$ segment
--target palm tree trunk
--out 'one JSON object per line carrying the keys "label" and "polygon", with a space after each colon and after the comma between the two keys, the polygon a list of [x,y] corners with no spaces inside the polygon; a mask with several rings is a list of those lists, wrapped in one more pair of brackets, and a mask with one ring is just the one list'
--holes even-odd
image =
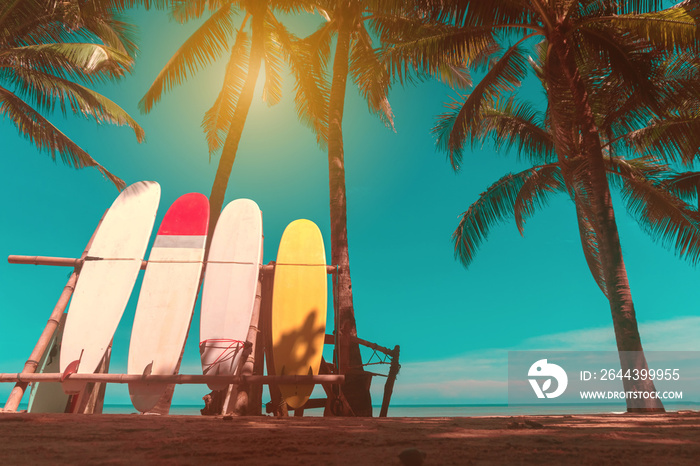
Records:
{"label": "palm tree trunk", "polygon": [[214,229],[221,212],[230,176],[253,97],[264,53],[264,33],[263,29],[266,7],[255,12],[252,16],[251,27],[252,31],[251,48],[249,64],[245,81],[236,105],[230,126],[225,140],[210,196],[210,219],[206,250],[208,251]]}
{"label": "palm tree trunk", "polygon": [[[601,263],[608,296],[622,371],[648,369],[638,329],[635,311],[627,274],[622,255],[621,246],[608,184],[599,134],[583,83],[575,63],[572,50],[563,38],[550,42],[554,53],[549,56],[553,67],[550,72],[557,70],[563,73],[569,84],[569,89],[573,97],[573,104],[576,124],[580,127],[582,148],[588,167],[584,175],[587,179],[591,191],[586,201],[590,203],[592,222],[598,236]],[[664,411],[663,405],[656,399],[633,400],[627,399],[628,411]],[[635,380],[623,378],[623,386],[626,392],[656,392],[653,380]]]}
{"label": "palm tree trunk", "polygon": [[331,264],[339,266],[333,286],[334,301],[336,309],[338,348],[338,363],[340,372],[346,375],[346,381],[343,387],[343,392],[355,414],[359,416],[371,416],[372,410],[368,384],[361,368],[362,362],[358,343],[352,341],[351,337],[357,335],[350,273],[347,228],[347,210],[342,125],[349,61],[351,26],[342,13],[336,15],[340,23],[333,65],[333,73],[329,105],[328,150],[331,234]]}

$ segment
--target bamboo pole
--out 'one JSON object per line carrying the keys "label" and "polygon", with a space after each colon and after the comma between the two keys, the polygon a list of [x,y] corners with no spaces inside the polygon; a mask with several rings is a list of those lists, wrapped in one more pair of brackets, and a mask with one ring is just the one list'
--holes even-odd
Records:
{"label": "bamboo pole", "polygon": [[400,348],[397,344],[392,351],[392,360],[386,383],[385,383],[383,399],[379,417],[387,417],[389,404],[393,391],[395,380],[400,368],[399,360]]}
{"label": "bamboo pole", "polygon": [[[44,329],[39,338],[22,371],[23,374],[34,373],[38,366],[38,362],[42,357],[47,348],[63,314],[69,302],[76,285],[79,272],[79,268],[76,268],[69,278],[50,316]],[[16,411],[28,385],[18,380],[11,392],[4,407],[4,411]],[[89,240],[79,260],[82,261],[87,255],[89,249],[106,213],[106,210]]]}
{"label": "bamboo pole", "polygon": [[[258,275],[255,299],[250,325],[246,341],[251,343],[251,347],[244,350],[245,361],[242,366],[240,372],[241,376],[249,376],[253,375],[255,363],[256,349],[258,342],[260,315],[262,297],[263,279],[262,270]],[[249,413],[250,395],[250,387],[246,384],[242,384],[237,387],[238,391],[234,411],[237,415],[245,415]]]}
{"label": "bamboo pole", "polygon": [[[185,374],[162,375],[78,373],[73,373],[65,379],[75,382],[98,382],[123,384],[128,383],[177,384],[197,384],[222,383],[239,385],[244,383],[268,385],[273,384],[307,384],[340,383],[344,381],[344,375],[255,375],[245,376]],[[63,373],[0,373],[0,382],[19,382],[23,383],[38,382],[60,382]]]}
{"label": "bamboo pole", "polygon": [[[106,258],[86,258],[85,256],[80,258],[67,258],[48,256],[37,256],[15,255],[10,255],[8,258],[8,263],[17,264],[39,265],[54,266],[60,266],[80,268],[86,260],[103,260]],[[143,260],[141,266],[141,270],[145,269],[147,265],[147,261]]]}

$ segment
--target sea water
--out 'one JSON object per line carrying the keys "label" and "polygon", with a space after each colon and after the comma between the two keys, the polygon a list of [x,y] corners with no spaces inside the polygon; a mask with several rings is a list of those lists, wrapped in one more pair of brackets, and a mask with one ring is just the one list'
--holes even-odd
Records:
{"label": "sea water", "polygon": [[[524,405],[514,406],[496,404],[486,405],[390,405],[388,412],[388,417],[476,417],[499,416],[548,415],[590,414],[623,413],[627,410],[624,404],[565,404],[546,406],[528,406]],[[200,415],[201,405],[173,405],[169,414],[180,415]],[[129,414],[138,412],[130,405],[120,405],[112,404],[104,406],[103,413],[108,414]],[[669,412],[689,410],[696,411],[700,410],[700,403],[665,403],[665,409]],[[305,411],[304,416],[323,416],[323,409],[311,409]],[[380,406],[373,406],[373,415],[378,418],[380,411]]]}

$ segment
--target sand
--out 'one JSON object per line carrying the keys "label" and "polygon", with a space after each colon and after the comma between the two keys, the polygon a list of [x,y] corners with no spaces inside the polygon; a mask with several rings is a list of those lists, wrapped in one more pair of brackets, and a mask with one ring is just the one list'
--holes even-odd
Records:
{"label": "sand", "polygon": [[95,415],[0,414],[0,464],[181,464],[346,465],[400,465],[398,455],[406,449],[415,448],[426,453],[425,465],[547,464],[700,464],[700,412],[682,412],[662,415],[599,415],[457,418],[295,418],[247,417],[233,418],[189,416]]}

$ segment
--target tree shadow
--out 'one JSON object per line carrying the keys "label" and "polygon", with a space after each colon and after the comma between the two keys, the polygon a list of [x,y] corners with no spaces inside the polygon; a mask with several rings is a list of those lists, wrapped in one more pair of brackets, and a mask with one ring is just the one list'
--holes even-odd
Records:
{"label": "tree shadow", "polygon": [[[305,375],[318,374],[322,354],[326,328],[324,321],[319,317],[320,309],[312,309],[309,313],[301,326],[282,335],[273,345],[274,365],[276,375]],[[313,389],[314,384],[304,384],[302,385],[279,385],[283,398],[287,398],[288,404],[295,408],[303,405]],[[297,401],[292,397],[298,397]]]}

